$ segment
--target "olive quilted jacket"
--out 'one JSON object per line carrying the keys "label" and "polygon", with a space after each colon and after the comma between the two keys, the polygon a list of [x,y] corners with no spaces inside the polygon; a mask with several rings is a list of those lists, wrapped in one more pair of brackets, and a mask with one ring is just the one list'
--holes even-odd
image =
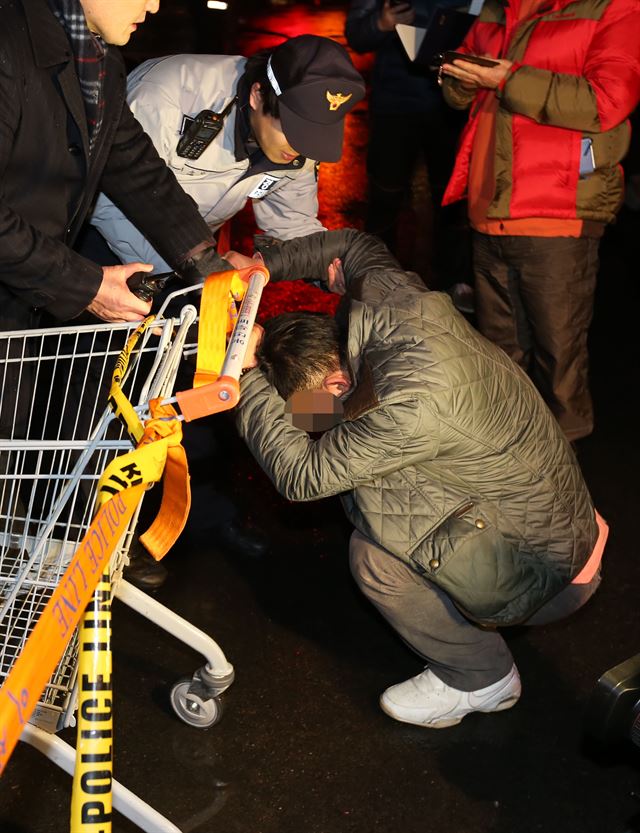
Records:
{"label": "olive quilted jacket", "polygon": [[275,279],[290,276],[322,279],[333,257],[342,257],[348,288],[339,316],[348,318],[348,357],[355,386],[345,402],[345,421],[316,439],[291,425],[285,418],[285,404],[258,368],[244,374],[237,423],[252,452],[283,496],[296,502],[340,494],[347,515],[356,528],[451,593],[472,617],[491,624],[520,622],[572,580],[588,558],[597,537],[593,506],[574,454],[544,402],[523,372],[498,348],[477,333],[455,309],[446,294],[428,291],[416,275],[404,272],[380,242],[353,229],[312,235],[272,247],[263,253]]}

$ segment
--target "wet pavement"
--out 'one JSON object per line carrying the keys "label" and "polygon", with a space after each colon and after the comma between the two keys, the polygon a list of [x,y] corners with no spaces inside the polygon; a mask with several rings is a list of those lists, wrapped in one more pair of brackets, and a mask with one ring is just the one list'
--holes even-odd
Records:
{"label": "wet pavement", "polygon": [[[637,332],[640,215],[625,210],[603,241],[600,279],[591,342],[597,431],[580,445],[579,458],[598,508],[611,525],[601,589],[585,608],[564,622],[535,629],[516,628],[504,632],[522,675],[523,695],[515,709],[496,715],[471,715],[456,727],[435,732],[393,722],[380,711],[376,701],[383,688],[421,671],[421,664],[359,595],[350,578],[346,557],[349,529],[336,498],[298,506],[282,500],[236,438],[231,420],[225,415],[210,418],[204,432],[225,454],[200,455],[193,467],[194,485],[202,508],[211,479],[242,508],[246,524],[269,535],[272,552],[258,561],[224,553],[206,527],[206,509],[197,510],[188,534],[165,561],[171,577],[154,597],[215,638],[236,670],[236,680],[224,697],[224,717],[206,731],[183,724],[168,704],[171,685],[203,664],[200,655],[119,602],[114,604],[115,776],[186,833],[623,833],[640,831],[639,749],[628,744],[605,750],[594,747],[585,734],[584,708],[596,680],[608,668],[640,651],[638,596],[640,573],[637,539],[639,449],[634,394],[639,363]],[[37,752],[20,743],[0,783],[0,830],[4,833],[60,833],[68,828],[71,780]],[[329,226],[362,226],[367,107],[361,106],[350,116],[343,162],[320,170],[321,215]],[[238,51],[252,51],[283,35],[312,31],[342,39],[343,11],[323,5],[275,6],[236,28]],[[132,833],[138,828],[116,813],[114,833]],[[233,232],[239,245],[251,231],[246,216]],[[179,51],[188,51],[192,29],[172,27],[185,33]],[[65,730],[60,736],[74,745],[74,730]]]}

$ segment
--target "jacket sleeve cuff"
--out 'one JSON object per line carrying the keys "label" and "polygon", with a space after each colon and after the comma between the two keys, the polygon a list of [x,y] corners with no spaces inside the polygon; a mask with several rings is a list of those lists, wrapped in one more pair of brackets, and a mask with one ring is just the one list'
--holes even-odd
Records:
{"label": "jacket sleeve cuff", "polygon": [[103,271],[101,266],[83,258],[78,258],[82,263],[82,268],[78,268],[73,280],[66,282],[56,297],[41,304],[37,303],[36,297],[34,306],[47,310],[45,311],[59,321],[71,321],[81,314],[94,299],[100,288],[103,278]]}
{"label": "jacket sleeve cuff", "polygon": [[518,62],[514,62],[511,66],[498,86],[495,90],[496,96],[500,99],[502,96],[503,91],[506,85],[513,75],[522,65],[522,64]]}
{"label": "jacket sleeve cuff", "polygon": [[458,81],[450,76],[443,76],[443,81],[442,90],[446,103],[451,107],[455,109],[462,110],[467,109],[471,104],[475,96],[475,92],[469,92],[462,89]]}

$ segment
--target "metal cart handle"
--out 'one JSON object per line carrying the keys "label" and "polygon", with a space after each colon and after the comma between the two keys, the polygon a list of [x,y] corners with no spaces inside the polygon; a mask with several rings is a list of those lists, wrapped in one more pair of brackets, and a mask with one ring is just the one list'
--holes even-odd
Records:
{"label": "metal cart handle", "polygon": [[239,402],[239,380],[250,337],[256,318],[262,292],[269,279],[269,272],[264,265],[256,265],[236,272],[244,280],[248,280],[248,284],[236,324],[229,342],[218,380],[186,391],[176,393],[176,397],[168,402],[178,402],[183,419],[188,421],[233,408]]}

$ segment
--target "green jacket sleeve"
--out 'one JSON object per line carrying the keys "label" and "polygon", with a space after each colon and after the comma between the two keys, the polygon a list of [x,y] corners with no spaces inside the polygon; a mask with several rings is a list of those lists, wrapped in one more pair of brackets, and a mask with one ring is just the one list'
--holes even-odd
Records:
{"label": "green jacket sleeve", "polygon": [[471,90],[462,86],[458,79],[444,75],[442,78],[442,90],[444,98],[448,105],[455,109],[463,110],[469,108],[476,95],[475,90]]}
{"label": "green jacket sleeve", "polygon": [[516,64],[501,93],[501,105],[512,112],[527,116],[542,124],[588,132],[607,131],[623,122],[637,106],[640,96],[640,6],[620,13],[612,3],[601,21],[589,46],[581,76]]}
{"label": "green jacket sleeve", "polygon": [[345,492],[363,483],[369,483],[418,459],[423,459],[433,454],[434,448],[421,428],[421,410],[412,398],[383,406],[353,421],[345,421],[315,440],[305,432],[292,426],[285,416],[285,403],[270,385],[260,370],[254,368],[243,377],[240,403],[236,409],[238,429],[257,461],[283,496],[292,501],[309,501]]}
{"label": "green jacket sleeve", "polygon": [[342,261],[347,289],[350,295],[359,296],[359,288],[365,277],[371,278],[371,282],[391,290],[395,286],[413,283],[424,289],[424,285],[417,275],[405,272],[383,243],[377,238],[354,229],[340,229],[340,230],[320,232],[286,241],[280,241],[258,247],[264,258],[272,280],[277,281],[285,279],[308,278],[326,283],[328,267],[336,257]]}

